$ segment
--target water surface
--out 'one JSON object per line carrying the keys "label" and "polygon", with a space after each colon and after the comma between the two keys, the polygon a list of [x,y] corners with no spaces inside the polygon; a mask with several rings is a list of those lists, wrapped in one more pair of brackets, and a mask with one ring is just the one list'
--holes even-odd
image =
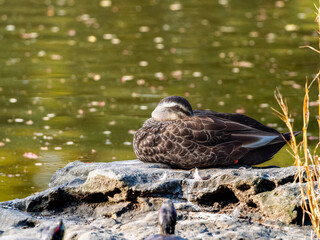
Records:
{"label": "water surface", "polygon": [[[159,100],[170,95],[180,95],[188,98],[194,108],[210,109],[223,112],[239,112],[250,116],[281,131],[286,131],[284,124],[273,114],[271,107],[277,107],[273,94],[277,87],[287,97],[290,109],[296,118],[295,126],[299,129],[301,125],[301,107],[303,96],[303,88],[306,77],[311,78],[319,67],[319,56],[311,51],[298,47],[309,44],[316,47],[317,39],[315,30],[313,1],[285,1],[187,0],[183,1],[153,0],[142,1],[132,0],[115,1],[107,0],[96,1],[54,0],[33,1],[0,0],[0,201],[23,197],[46,188],[53,172],[72,161],[78,160],[87,162],[135,159],[132,147],[133,134],[149,116]],[[263,165],[289,166],[293,163],[286,150],[282,150],[275,158]],[[313,140],[317,137],[316,123],[310,125]],[[311,90],[313,105],[317,107],[315,91]]]}

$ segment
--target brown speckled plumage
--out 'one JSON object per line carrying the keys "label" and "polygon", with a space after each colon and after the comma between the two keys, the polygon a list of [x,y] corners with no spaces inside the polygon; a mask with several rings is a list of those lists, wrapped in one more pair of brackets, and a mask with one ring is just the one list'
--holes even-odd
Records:
{"label": "brown speckled plumage", "polygon": [[[192,110],[190,105],[185,98],[174,96],[162,99],[155,110],[156,114],[153,113],[155,117],[148,119],[136,133],[134,137],[134,149],[135,153],[140,160],[146,162],[152,162],[165,163],[179,168],[188,169],[196,167],[201,168],[225,165],[233,165],[237,163],[252,165],[259,164],[272,158],[275,153],[287,142],[284,139],[290,140],[290,133],[280,133],[274,129],[266,126],[253,119],[241,114],[233,114],[219,113],[207,110]],[[180,105],[187,114],[171,119],[155,119],[164,112],[172,114],[181,110]],[[161,112],[157,109],[162,107]]]}

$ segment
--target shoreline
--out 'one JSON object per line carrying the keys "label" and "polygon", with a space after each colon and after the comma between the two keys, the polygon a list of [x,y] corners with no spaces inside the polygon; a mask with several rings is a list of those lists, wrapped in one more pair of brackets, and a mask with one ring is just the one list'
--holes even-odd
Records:
{"label": "shoreline", "polygon": [[79,161],[72,162],[54,174],[47,190],[23,199],[17,199],[0,203],[0,239],[41,239],[45,229],[63,219],[66,227],[65,239],[143,239],[152,234],[159,233],[157,217],[157,212],[164,200],[171,198],[178,213],[178,221],[176,227],[176,235],[189,239],[255,239],[289,239],[306,238],[311,239],[312,226],[301,226],[303,216],[301,208],[300,188],[298,184],[294,182],[296,167],[277,168],[273,167],[263,168],[244,166],[190,170],[171,169],[168,165],[144,163],[138,160],[131,160],[106,163],[83,163]]}

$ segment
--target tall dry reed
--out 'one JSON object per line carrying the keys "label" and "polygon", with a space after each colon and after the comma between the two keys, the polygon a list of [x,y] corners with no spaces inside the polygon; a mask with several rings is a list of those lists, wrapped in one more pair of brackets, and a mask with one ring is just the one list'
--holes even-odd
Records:
{"label": "tall dry reed", "polygon": [[[281,109],[281,111],[274,110],[279,117],[286,125],[291,133],[291,139],[288,143],[291,149],[291,153],[295,161],[295,165],[297,166],[297,172],[296,179],[299,183],[301,191],[302,203],[302,207],[305,213],[307,213],[310,219],[317,236],[320,240],[320,162],[320,158],[317,154],[317,150],[320,145],[320,68],[309,85],[307,80],[305,86],[305,94],[303,104],[303,124],[302,131],[303,137],[302,141],[298,144],[293,132],[293,122],[286,101],[281,94],[279,90],[276,90],[275,97]],[[308,145],[308,128],[310,111],[309,110],[309,90],[316,81],[318,84],[318,114],[317,119],[319,130],[319,140],[313,151],[311,151]],[[303,46],[303,48],[308,48],[320,54],[320,8],[316,6],[316,21],[318,25],[318,29],[317,29],[319,41],[318,49],[310,46]],[[319,5],[320,7],[320,0]]]}

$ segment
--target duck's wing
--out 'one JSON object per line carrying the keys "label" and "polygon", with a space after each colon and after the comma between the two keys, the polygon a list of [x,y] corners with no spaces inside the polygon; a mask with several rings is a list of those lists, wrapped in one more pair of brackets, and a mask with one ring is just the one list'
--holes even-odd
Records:
{"label": "duck's wing", "polygon": [[[187,126],[186,129],[191,132],[191,136],[193,136],[193,141],[195,141],[207,145],[215,145],[226,142],[237,142],[241,143],[242,147],[252,149],[261,147],[266,145],[278,138],[280,134],[276,131],[277,132],[264,131],[245,124],[234,121],[227,119],[218,117],[212,114],[213,115],[196,115],[189,120],[184,122]],[[282,138],[279,140],[284,141]]]}
{"label": "duck's wing", "polygon": [[221,113],[209,110],[194,110],[194,115],[199,116],[207,116],[213,118],[217,117],[220,118],[233,121],[233,122],[237,122],[250,127],[256,129],[267,132],[276,133],[280,134],[279,133],[278,131],[274,129],[264,125],[256,120],[245,115],[236,113]]}

